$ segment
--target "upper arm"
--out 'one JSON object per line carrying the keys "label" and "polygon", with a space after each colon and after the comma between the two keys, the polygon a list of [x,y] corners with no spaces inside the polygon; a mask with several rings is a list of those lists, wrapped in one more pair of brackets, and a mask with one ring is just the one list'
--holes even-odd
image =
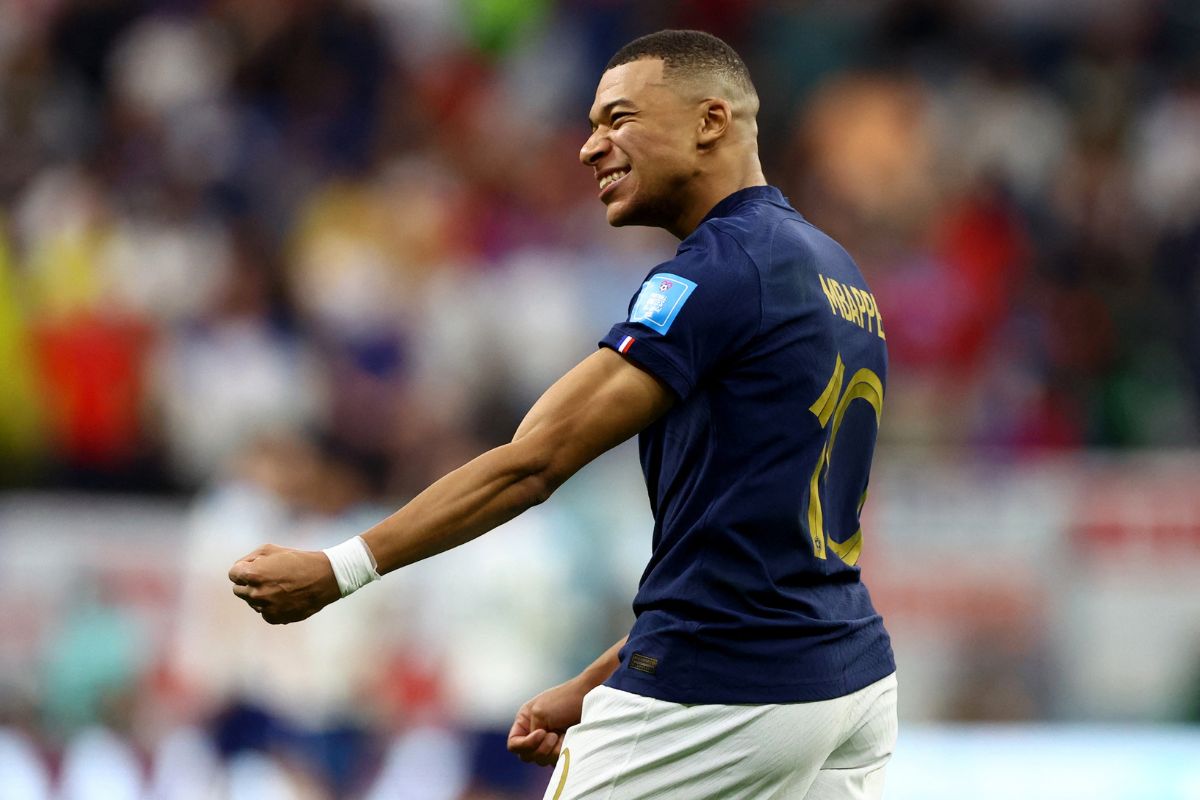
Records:
{"label": "upper arm", "polygon": [[603,347],[586,358],[549,388],[534,405],[518,428],[513,441],[515,445],[533,448],[539,455],[537,460],[552,489],[599,455],[643,430],[668,410],[676,396],[659,380],[612,350]]}
{"label": "upper arm", "polygon": [[762,293],[758,268],[735,238],[711,224],[697,230],[695,242],[678,252],[675,258],[653,269],[631,305],[629,317],[613,326],[601,343],[618,351],[669,385],[678,398],[688,398],[694,390],[727,365],[752,342],[762,325]]}

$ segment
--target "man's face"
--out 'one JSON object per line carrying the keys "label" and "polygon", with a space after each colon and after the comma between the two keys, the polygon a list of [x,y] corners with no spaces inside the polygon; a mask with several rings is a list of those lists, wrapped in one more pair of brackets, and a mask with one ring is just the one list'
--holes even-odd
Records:
{"label": "man's face", "polygon": [[697,106],[688,102],[663,79],[663,60],[646,58],[615,67],[602,74],[589,116],[594,131],[580,151],[581,163],[592,168],[598,183],[599,197],[606,206],[608,223],[615,226],[632,225],[668,226],[679,218],[685,202],[684,184],[696,173],[696,135],[698,128]]}

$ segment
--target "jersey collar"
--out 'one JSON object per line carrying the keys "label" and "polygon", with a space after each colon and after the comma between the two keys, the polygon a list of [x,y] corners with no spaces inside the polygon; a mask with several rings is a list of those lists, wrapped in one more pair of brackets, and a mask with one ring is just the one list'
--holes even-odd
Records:
{"label": "jersey collar", "polygon": [[729,216],[739,207],[748,202],[762,200],[791,208],[786,199],[776,187],[768,185],[761,185],[743,188],[727,196],[713,207],[703,218],[700,224],[712,219]]}

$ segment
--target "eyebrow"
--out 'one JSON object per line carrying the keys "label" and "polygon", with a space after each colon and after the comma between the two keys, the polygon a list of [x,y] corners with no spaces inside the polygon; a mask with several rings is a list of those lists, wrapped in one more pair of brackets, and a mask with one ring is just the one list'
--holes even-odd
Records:
{"label": "eyebrow", "polygon": [[[636,105],[628,99],[623,97],[610,101],[602,106],[598,115],[597,119],[601,119],[607,117],[616,106],[624,104],[632,107],[636,110]],[[589,123],[594,127],[598,126],[593,118],[589,116]]]}

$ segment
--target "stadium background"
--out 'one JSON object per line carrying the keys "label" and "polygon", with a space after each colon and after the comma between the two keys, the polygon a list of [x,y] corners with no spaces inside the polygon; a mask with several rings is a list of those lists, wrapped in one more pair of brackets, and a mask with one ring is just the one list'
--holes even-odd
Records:
{"label": "stadium background", "polygon": [[760,129],[766,173],[806,216],[841,240],[859,261],[882,307],[892,372],[866,527],[865,570],[898,647],[903,728],[887,798],[1200,798],[1200,31],[1200,7],[1189,0],[993,0],[638,2],[611,0],[163,0],[0,0],[0,798],[385,798],[535,798],[548,776],[503,752],[503,735],[519,702],[575,671],[623,633],[649,539],[649,515],[633,449],[626,445],[589,467],[548,504],[462,550],[391,577],[301,625],[269,629],[230,595],[223,576],[231,561],[263,541],[320,548],[360,530],[453,466],[508,437],[528,404],[617,320],[646,269],[674,250],[662,232],[607,229],[589,172],[576,163],[595,82],[609,54],[631,37],[663,27],[699,27],[726,37],[746,57],[763,99]]}

